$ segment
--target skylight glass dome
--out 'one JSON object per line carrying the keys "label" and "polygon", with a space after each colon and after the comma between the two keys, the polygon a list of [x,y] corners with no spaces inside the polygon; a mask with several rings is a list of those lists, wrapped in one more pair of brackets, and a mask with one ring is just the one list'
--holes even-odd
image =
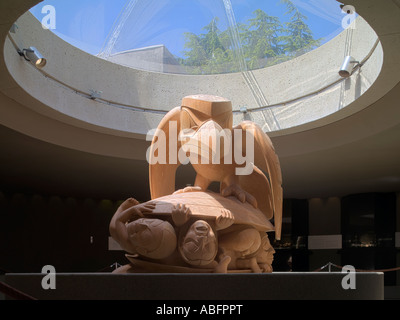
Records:
{"label": "skylight glass dome", "polygon": [[[129,0],[120,15],[111,31],[99,56],[108,60],[131,67],[150,71],[185,74],[214,74],[236,72],[261,68],[288,60],[293,57],[311,50],[319,46],[323,39],[315,37],[307,22],[307,17],[293,1],[284,0],[280,1],[182,0]],[[339,5],[336,12],[340,11]]]}
{"label": "skylight glass dome", "polygon": [[[183,74],[220,74],[259,69],[289,60],[314,49],[331,39],[343,30],[341,23],[344,15],[337,0],[312,1],[290,0],[136,0],[99,1],[83,0],[76,3],[72,0],[62,16],[71,15],[70,25],[58,27],[55,31],[60,36],[75,45],[88,48],[90,43],[90,52],[112,62],[137,69],[156,72]],[[42,12],[33,9],[33,13],[40,19]],[[52,0],[46,0],[41,5],[54,3]],[[67,19],[58,22],[68,24]]]}

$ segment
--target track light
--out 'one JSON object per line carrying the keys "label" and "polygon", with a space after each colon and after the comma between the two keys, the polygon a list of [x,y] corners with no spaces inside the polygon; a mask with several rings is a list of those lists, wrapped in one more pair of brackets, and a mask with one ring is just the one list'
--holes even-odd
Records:
{"label": "track light", "polygon": [[359,64],[359,62],[355,60],[352,56],[346,56],[344,60],[341,68],[339,72],[339,75],[344,78],[346,78],[350,77],[352,73],[355,66],[355,64]]}
{"label": "track light", "polygon": [[91,100],[95,100],[101,98],[102,91],[100,91],[90,90],[90,98]]}
{"label": "track light", "polygon": [[25,60],[32,62],[38,69],[41,69],[46,65],[47,61],[35,47],[30,47],[26,49],[19,50],[18,53],[25,58]]}
{"label": "track light", "polygon": [[11,32],[9,33],[14,33],[14,35],[17,31],[18,30],[18,26],[14,23],[11,27],[9,31]]}

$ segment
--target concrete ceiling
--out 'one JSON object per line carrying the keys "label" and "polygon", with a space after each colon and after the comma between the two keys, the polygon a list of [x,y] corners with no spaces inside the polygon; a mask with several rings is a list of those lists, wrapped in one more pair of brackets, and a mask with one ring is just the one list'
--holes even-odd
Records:
{"label": "concrete ceiling", "polygon": [[[149,198],[148,173],[148,165],[146,161],[124,159],[97,155],[58,146],[24,135],[0,125],[0,165],[1,188],[32,192],[57,194],[68,196],[120,199],[132,196],[145,200]],[[400,191],[400,124],[376,134],[341,146],[299,155],[280,157],[283,175],[284,198],[303,198],[341,196],[348,194],[368,192],[385,192]],[[182,186],[193,181],[194,174],[191,168],[183,168],[179,173],[181,178],[177,183]],[[279,138],[273,139],[278,155],[281,148]],[[400,84],[393,89],[400,98]],[[319,133],[307,132],[312,135]],[[355,115],[353,121],[358,121]],[[393,116],[400,116],[400,112]]]}
{"label": "concrete ceiling", "polygon": [[400,191],[400,124],[385,131],[370,137],[342,146],[298,156],[280,158],[283,171],[285,196],[299,198],[342,196],[350,194],[369,192],[387,192]]}
{"label": "concrete ceiling", "polygon": [[[398,74],[397,85],[387,90],[386,94],[377,101],[373,101],[364,109],[325,126],[291,134],[273,135],[272,139],[281,162],[283,177],[284,198],[304,198],[338,196],[349,194],[369,192],[400,192],[400,86]],[[148,166],[146,161],[125,159],[118,157],[102,156],[59,146],[24,135],[4,125],[0,127],[0,187],[4,190],[12,190],[68,196],[121,199],[132,196],[145,201],[149,196],[148,175]],[[367,1],[375,14],[368,13],[368,6],[358,1],[349,1],[364,8],[363,18],[372,17],[370,22],[382,39],[390,33],[378,21],[384,21],[386,12],[378,12],[372,7],[373,1]],[[178,185],[184,185],[193,179],[193,172],[190,167],[181,169]],[[400,25],[392,27],[390,36],[394,45],[400,43]],[[0,26],[8,26],[10,18],[4,14],[4,3],[15,3],[12,1],[6,1],[1,5]],[[11,102],[4,96],[0,96],[0,109]],[[0,83],[7,81],[8,74],[0,70]],[[400,21],[400,8],[397,1],[391,1],[397,7]],[[39,1],[19,1],[33,4]],[[146,144],[141,143],[141,153]]]}

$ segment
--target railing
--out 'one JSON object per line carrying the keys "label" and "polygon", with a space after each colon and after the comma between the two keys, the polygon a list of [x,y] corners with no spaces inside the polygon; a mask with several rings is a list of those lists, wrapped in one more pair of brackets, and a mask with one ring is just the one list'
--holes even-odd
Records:
{"label": "railing", "polygon": [[[328,269],[328,272],[332,272],[332,267],[342,270],[344,267],[330,262],[325,265],[313,271],[314,272],[320,272],[326,269]],[[353,269],[357,272],[380,272],[384,273],[387,272],[400,271],[400,267],[397,267],[395,268],[381,269],[375,270]]]}

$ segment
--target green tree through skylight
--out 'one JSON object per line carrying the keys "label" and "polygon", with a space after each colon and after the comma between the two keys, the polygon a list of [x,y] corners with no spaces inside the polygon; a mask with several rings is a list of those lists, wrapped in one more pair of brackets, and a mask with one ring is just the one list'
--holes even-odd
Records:
{"label": "green tree through skylight", "polygon": [[185,34],[184,58],[177,59],[186,69],[189,74],[210,74],[236,72],[240,71],[240,63],[234,59],[243,59],[248,69],[252,70],[276,64],[312,50],[320,45],[322,39],[315,39],[311,30],[306,22],[307,17],[299,11],[291,0],[280,0],[286,7],[286,14],[291,18],[288,22],[282,23],[279,17],[268,15],[265,11],[258,9],[253,12],[253,17],[246,22],[237,25],[241,46],[241,57],[234,53],[235,48],[231,42],[230,30],[221,31],[218,27],[218,18],[214,18],[208,25],[203,28],[204,33],[199,34],[189,33]]}

